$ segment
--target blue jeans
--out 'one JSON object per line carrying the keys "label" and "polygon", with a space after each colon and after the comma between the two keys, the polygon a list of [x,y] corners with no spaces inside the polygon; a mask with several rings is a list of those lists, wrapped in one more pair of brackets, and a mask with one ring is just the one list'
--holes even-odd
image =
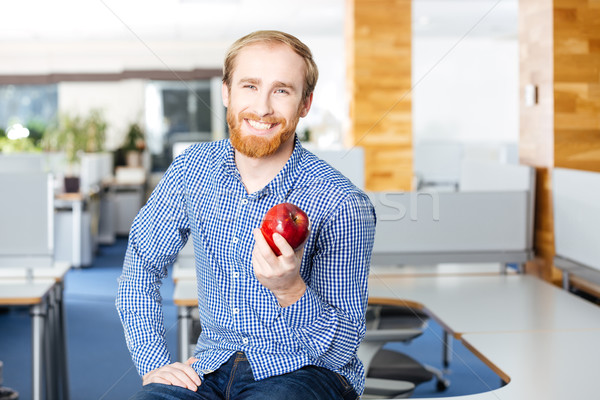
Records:
{"label": "blue jeans", "polygon": [[313,366],[306,366],[293,372],[256,381],[254,380],[250,366],[244,353],[238,352],[215,372],[205,375],[202,384],[196,392],[181,387],[161,384],[147,384],[130,400],[213,400],[217,399],[232,400],[354,400],[359,398],[355,391],[345,378],[338,374],[325,368]]}

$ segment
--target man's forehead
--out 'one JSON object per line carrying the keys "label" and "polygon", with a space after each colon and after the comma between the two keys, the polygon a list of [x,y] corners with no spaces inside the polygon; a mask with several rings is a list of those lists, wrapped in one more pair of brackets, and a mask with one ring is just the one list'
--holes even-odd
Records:
{"label": "man's forehead", "polygon": [[[233,75],[238,81],[241,79],[259,79],[262,72],[270,67],[271,71],[278,65],[286,66],[280,72],[296,77],[298,72],[304,73],[306,67],[303,58],[299,55],[287,44],[275,42],[258,42],[246,46],[240,50],[235,60]],[[262,53],[266,52],[279,53],[273,54],[272,58],[261,56],[254,56],[258,52]],[[281,78],[271,77],[287,84],[292,84],[293,79],[286,79],[282,76]],[[257,76],[248,75],[248,73],[256,72]],[[239,63],[243,60],[243,65]]]}

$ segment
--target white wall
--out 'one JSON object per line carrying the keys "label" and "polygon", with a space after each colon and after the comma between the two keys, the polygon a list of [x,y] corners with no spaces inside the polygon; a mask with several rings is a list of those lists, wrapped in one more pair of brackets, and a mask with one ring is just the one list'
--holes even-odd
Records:
{"label": "white wall", "polygon": [[517,39],[497,40],[490,38],[467,38],[461,41],[457,38],[415,37],[413,43],[413,85],[415,89],[413,95],[413,132],[415,141],[444,141],[501,143],[518,141],[519,72]]}

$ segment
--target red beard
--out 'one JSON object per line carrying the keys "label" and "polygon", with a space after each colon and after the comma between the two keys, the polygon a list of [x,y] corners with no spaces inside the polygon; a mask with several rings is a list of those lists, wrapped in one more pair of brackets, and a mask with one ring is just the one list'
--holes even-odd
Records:
{"label": "red beard", "polygon": [[[261,118],[254,114],[247,112],[242,112],[237,117],[227,108],[227,120],[230,131],[230,140],[233,147],[241,153],[249,157],[256,158],[262,158],[274,154],[280,147],[286,141],[295,134],[295,129],[299,120],[299,113],[295,117],[293,121],[288,121],[282,118],[268,117]],[[249,119],[272,124],[279,124],[279,131],[271,137],[263,137],[252,135],[242,135],[241,130],[241,125],[244,119]]]}

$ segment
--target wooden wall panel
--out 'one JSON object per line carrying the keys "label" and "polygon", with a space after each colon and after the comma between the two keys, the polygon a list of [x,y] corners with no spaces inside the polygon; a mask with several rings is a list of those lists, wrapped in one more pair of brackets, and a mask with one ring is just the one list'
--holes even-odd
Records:
{"label": "wooden wall panel", "polygon": [[[519,0],[519,7],[520,103],[520,124],[519,155],[521,163],[536,167],[536,208],[534,244],[537,258],[527,265],[527,271],[535,273],[550,281],[557,281],[560,277],[560,272],[552,267],[554,254],[554,237],[551,180],[551,171],[554,161],[554,117],[553,60],[553,26],[552,21],[553,9],[552,0]],[[532,107],[527,107],[524,102],[525,85],[534,84],[538,90],[538,103]]]}
{"label": "wooden wall panel", "polygon": [[350,130],[347,137],[347,146],[362,146],[365,150],[365,183],[367,190],[412,190],[412,106],[410,93],[411,85],[411,43],[412,39],[411,16],[411,0],[347,0],[346,37],[348,62],[347,83],[350,96]]}
{"label": "wooden wall panel", "polygon": [[554,91],[555,99],[554,166],[593,171],[600,171],[600,45],[600,0],[554,0]]}
{"label": "wooden wall panel", "polygon": [[520,136],[519,149],[521,162],[537,168],[537,179],[535,233],[536,260],[528,265],[528,269],[534,270],[547,280],[558,282],[561,274],[553,265],[552,261],[555,254],[551,171],[555,166],[595,171],[600,171],[600,0],[519,0],[520,79],[521,100],[527,83],[538,86],[539,103],[532,107],[526,107],[522,99],[520,107]]}

